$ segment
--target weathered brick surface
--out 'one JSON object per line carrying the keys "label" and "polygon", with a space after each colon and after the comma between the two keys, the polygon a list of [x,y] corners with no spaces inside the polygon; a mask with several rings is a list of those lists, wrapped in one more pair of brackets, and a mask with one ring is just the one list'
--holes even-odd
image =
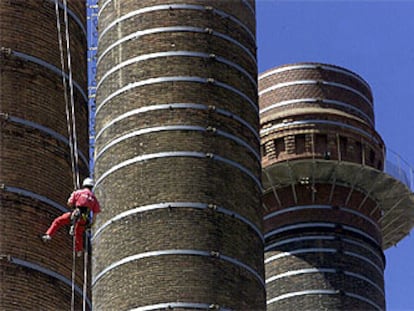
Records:
{"label": "weathered brick surface", "polygon": [[[13,56],[6,57],[0,60],[1,63],[0,72],[2,79],[1,83],[2,91],[0,92],[1,112],[6,113],[13,117],[16,117],[30,121],[46,127],[67,138],[67,127],[62,80],[56,73],[47,70],[39,65],[29,62],[24,62]],[[88,130],[85,124],[88,124],[88,109],[87,104],[79,93],[75,88],[74,93],[75,115],[77,128],[78,148],[86,157],[88,154]]]}
{"label": "weathered brick surface", "polygon": [[[32,1],[13,0],[0,2],[0,45],[2,49],[0,56],[0,186],[0,310],[69,310],[71,303],[71,286],[42,272],[13,263],[13,259],[21,260],[59,274],[70,282],[72,266],[72,240],[67,232],[68,228],[62,229],[49,244],[43,244],[38,236],[44,233],[54,218],[63,213],[52,205],[31,197],[23,193],[13,193],[15,187],[44,197],[62,206],[66,205],[67,197],[73,189],[69,145],[58,138],[67,137],[65,106],[61,76],[49,69],[34,62],[24,60],[13,53],[20,52],[37,58],[59,69],[61,65],[57,38],[55,8],[53,1]],[[73,78],[86,92],[86,37],[73,19],[69,17]],[[74,96],[77,126],[78,149],[88,158],[88,111],[87,106],[79,91],[75,89]],[[68,1],[68,5],[82,22],[86,21],[84,1]],[[81,288],[83,281],[83,263],[79,259],[76,266],[76,284]],[[79,168],[81,176],[88,175],[88,164],[80,159]],[[82,310],[82,298],[76,294],[75,310]],[[55,137],[47,131],[52,130],[59,137]],[[63,13],[61,9],[61,19],[63,28]],[[35,129],[36,125],[47,129]]]}
{"label": "weathered brick surface", "polygon": [[[383,168],[384,145],[381,138],[373,126],[368,123],[366,117],[345,107],[324,104],[320,102],[309,103],[305,101],[269,110],[261,114],[261,128],[265,129],[283,123],[287,125],[292,122],[311,120],[316,120],[324,122],[339,122],[359,129],[368,134],[362,134],[351,129],[340,125],[328,124],[317,124],[310,122],[305,124],[291,125],[269,132],[262,136],[263,153],[263,166],[267,166],[274,161],[292,159],[293,153],[295,158],[304,158],[308,157],[325,158],[326,151],[330,153],[330,159],[360,163],[375,167],[379,169]],[[260,97],[260,108],[263,109],[275,103],[291,99],[309,98],[337,100],[348,104],[359,109],[373,121],[373,107],[364,101],[361,96],[352,91],[321,83],[315,84],[302,84],[278,88],[264,93]],[[372,96],[366,86],[357,80],[345,75],[322,69],[292,70],[264,76],[263,80],[259,78],[259,92],[267,89],[282,82],[290,82],[320,78],[327,82],[342,83],[365,95],[371,101]],[[296,138],[299,135],[304,135],[305,145],[300,147]],[[274,141],[283,140],[279,149],[283,145],[283,150],[277,150]],[[318,140],[318,136],[326,140],[323,144]],[[293,137],[291,142],[286,138]]]}
{"label": "weathered brick surface", "polygon": [[[112,21],[134,11],[145,8],[136,16],[123,20],[102,35],[99,46],[98,81],[102,81],[97,92],[97,106],[96,131],[101,134],[96,141],[96,177],[98,181],[96,192],[104,206],[98,221],[97,229],[121,213],[138,207],[169,202],[188,202],[214,204],[238,214],[261,229],[263,216],[260,197],[260,164],[251,149],[260,152],[257,137],[258,128],[255,41],[246,29],[255,34],[254,1],[145,1],[112,2],[101,11],[99,28],[103,32]],[[104,274],[93,286],[95,307],[100,310],[123,309],[174,301],[215,304],[239,310],[265,310],[265,289],[258,279],[263,276],[263,245],[256,231],[249,225],[237,218],[216,211],[182,207],[141,212],[109,223],[94,240],[95,251],[94,272],[95,277],[108,266],[130,256],[152,251],[177,250],[218,251],[224,258],[196,255],[176,255],[154,256],[126,263]],[[198,27],[203,32],[179,31],[147,34],[124,42],[103,55],[104,50],[122,38],[137,31],[174,26]],[[118,165],[138,156],[180,151],[185,152],[212,153],[218,157],[169,156],[132,163],[111,172]],[[106,75],[113,67],[135,57],[161,52],[173,52],[177,51],[193,52],[194,56],[169,56],[146,58]],[[140,130],[168,126],[197,126],[207,130],[171,130],[167,128],[132,136],[111,146],[102,153],[103,149],[116,139]],[[165,82],[159,81],[116,92],[130,84],[162,77],[194,77],[202,81]],[[171,109],[148,110],[111,123],[116,118],[135,109],[154,106],[171,103]],[[148,9],[162,4],[177,4],[198,5],[182,9]],[[252,268],[256,273],[225,260],[225,255]],[[176,103],[195,104],[200,108],[173,108]],[[234,19],[238,19],[245,27],[240,26]],[[228,39],[221,37],[217,33],[225,35]],[[221,158],[232,161],[226,163]]]}
{"label": "weathered brick surface", "polygon": [[[212,106],[229,111],[248,122],[255,129],[258,122],[258,117],[253,107],[243,98],[231,91],[215,85],[207,84],[184,82],[165,82],[157,84],[147,85],[135,88],[131,91],[119,94],[101,107],[98,100],[97,107],[100,109],[96,117],[96,126],[98,131],[106,124],[114,118],[113,116],[118,116],[137,108],[158,104],[177,103],[185,102],[186,103],[201,103],[207,106]],[[149,118],[145,121],[150,125],[153,118]],[[102,142],[98,139],[96,142],[98,148]],[[183,94],[186,94],[184,102]],[[211,123],[212,127],[217,124]],[[154,99],[154,94],[158,95]]]}
{"label": "weathered brick surface", "polygon": [[[268,305],[268,310],[294,310],[298,309],[325,310],[341,309],[346,310],[372,310],[377,307],[385,308],[383,285],[384,256],[381,249],[382,236],[378,222],[381,216],[375,200],[369,193],[370,189],[362,189],[352,186],[354,180],[336,181],[334,172],[325,180],[313,180],[311,172],[294,172],[309,178],[308,182],[298,182],[292,177],[292,185],[273,185],[276,189],[267,189],[262,200],[267,209],[265,215],[290,208],[297,208],[267,219],[264,224],[265,244],[269,249],[265,254],[266,264],[266,279],[283,276],[267,284],[267,300],[282,298]],[[364,100],[363,96],[372,101],[370,90],[356,75],[335,72],[339,67],[331,66],[335,70],[323,69],[322,65],[312,69],[294,69],[277,72],[259,79],[259,91],[270,90],[259,95],[261,110],[279,102],[294,99],[309,98],[320,99],[316,102],[304,101],[269,110],[261,114],[261,126],[262,164],[265,170],[272,165],[286,161],[322,159],[358,163],[382,170],[384,161],[383,141],[373,126],[373,106]],[[322,82],[314,84],[301,84],[268,89],[281,83],[315,79]],[[363,114],[349,108],[322,103],[322,99],[340,101],[361,110]],[[356,91],[347,90],[336,85],[330,86],[326,83],[340,83]],[[296,274],[292,271],[315,269],[332,269],[327,272],[308,270]],[[325,290],[331,291],[323,295],[306,291]],[[271,179],[278,181],[277,170],[273,169]],[[318,205],[331,207],[312,209],[302,207]],[[292,297],[283,295],[303,291],[301,295]],[[371,303],[358,299],[355,295],[369,299]],[[273,261],[269,258],[277,255],[282,256]],[[332,162],[332,173],[337,164]],[[292,274],[282,275],[288,271]]]}
{"label": "weathered brick surface", "polygon": [[[300,241],[281,244],[265,254],[265,258],[269,259],[273,256],[283,254],[283,252],[293,252],[293,254],[285,256],[269,262],[266,266],[266,279],[276,276],[280,276],[280,278],[267,284],[267,301],[285,294],[307,290],[335,290],[358,295],[369,299],[383,308],[384,306],[383,275],[381,271],[384,267],[381,250],[370,245],[362,240],[335,233],[321,234],[325,237],[334,236],[335,239],[328,240],[313,237],[317,232],[302,233],[301,237],[309,239]],[[277,310],[281,308],[307,308],[314,309],[320,303],[326,303],[332,300],[335,301],[340,292],[335,294],[320,295],[320,302],[312,300],[316,305],[302,305],[300,301],[305,298],[300,296],[281,300],[267,306],[269,310]],[[347,310],[358,310],[366,307],[362,301],[347,297],[347,301],[342,301],[343,308]],[[322,271],[300,272],[304,269],[335,269],[326,273]],[[297,270],[297,274],[285,276],[280,275],[288,271],[293,273]],[[327,252],[312,250],[312,248],[335,250]],[[279,243],[288,236],[279,236]],[[367,310],[376,309],[371,305]],[[271,242],[278,242],[277,238]]]}
{"label": "weathered brick surface", "polygon": [[[94,287],[95,302],[93,307],[99,310],[129,310],[144,305],[151,305],[159,303],[176,302],[200,302],[219,305],[225,308],[236,310],[264,310],[264,291],[257,292],[257,288],[262,287],[252,275],[242,268],[220,259],[200,256],[167,255],[147,258],[127,263],[111,271],[99,281],[99,285]],[[116,289],[116,296],[113,295]],[[160,297],[160,290],[163,291]]]}
{"label": "weathered brick surface", "polygon": [[[58,68],[61,68],[60,55],[59,47],[57,37],[56,22],[55,5],[53,1],[43,0],[13,0],[0,2],[0,12],[3,14],[0,22],[0,40],[1,46],[39,58]],[[71,52],[73,73],[73,79],[79,83],[82,87],[86,88],[86,64],[85,59],[86,43],[86,39],[77,23],[69,17],[69,27]],[[77,17],[84,23],[86,22],[85,9],[85,4],[81,1],[68,1],[69,8],[76,13]],[[65,36],[62,9],[60,19],[63,39],[65,41]],[[67,42],[63,41],[65,47]]]}

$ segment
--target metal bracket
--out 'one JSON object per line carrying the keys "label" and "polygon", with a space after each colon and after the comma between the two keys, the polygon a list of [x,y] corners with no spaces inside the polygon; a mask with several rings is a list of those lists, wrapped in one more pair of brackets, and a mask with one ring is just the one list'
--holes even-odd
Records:
{"label": "metal bracket", "polygon": [[214,134],[215,132],[216,134],[217,129],[215,127],[209,126],[207,128],[206,126],[206,131]]}
{"label": "metal bracket", "polygon": [[208,203],[208,208],[213,210],[216,211],[218,207],[217,206],[216,204],[210,203],[209,205]]}
{"label": "metal bracket", "polygon": [[2,113],[1,111],[0,116],[0,117],[4,119],[4,120],[8,120],[9,118],[9,114],[7,113]]}
{"label": "metal bracket", "polygon": [[9,263],[11,260],[11,255],[1,254],[0,255],[0,260],[7,260]]}
{"label": "metal bracket", "polygon": [[7,57],[11,55],[12,54],[12,50],[11,48],[1,47],[0,50],[1,55],[7,56]]}
{"label": "metal bracket", "polygon": [[210,253],[211,257],[216,258],[220,258],[220,252],[218,251],[211,251]]}

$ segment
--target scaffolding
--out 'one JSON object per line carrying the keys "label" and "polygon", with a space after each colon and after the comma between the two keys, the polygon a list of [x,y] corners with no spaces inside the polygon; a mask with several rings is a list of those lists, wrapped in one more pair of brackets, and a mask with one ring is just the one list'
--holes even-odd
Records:
{"label": "scaffolding", "polygon": [[96,107],[95,102],[97,81],[96,83],[96,61],[97,57],[98,35],[98,0],[87,0],[86,6],[87,10],[87,59],[88,81],[88,97],[89,119],[89,164],[91,175],[93,177],[95,136],[95,115]]}

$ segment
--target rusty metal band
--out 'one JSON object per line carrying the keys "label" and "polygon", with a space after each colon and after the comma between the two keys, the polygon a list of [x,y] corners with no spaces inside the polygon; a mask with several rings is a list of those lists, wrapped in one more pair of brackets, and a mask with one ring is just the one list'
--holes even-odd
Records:
{"label": "rusty metal band", "polygon": [[[104,146],[98,152],[95,157],[95,162],[101,156],[110,148],[117,144],[137,136],[154,133],[166,131],[196,131],[205,133],[209,131],[209,128],[199,126],[183,125],[172,125],[170,126],[161,126],[157,127],[145,128],[128,133],[115,139],[114,139]],[[222,136],[234,142],[247,149],[256,159],[260,164],[261,158],[257,151],[249,144],[242,139],[236,136],[221,130],[215,129],[214,131],[214,135]]]}
{"label": "rusty metal band", "polygon": [[97,274],[93,279],[92,284],[93,286],[106,274],[110,271],[122,265],[142,259],[154,257],[159,256],[174,255],[195,256],[199,256],[210,257],[218,260],[222,260],[230,263],[244,269],[253,275],[262,286],[265,287],[265,283],[262,277],[258,272],[248,265],[242,262],[237,259],[215,252],[201,250],[185,249],[170,249],[168,250],[164,250],[152,251],[141,253],[126,257],[118,261],[111,264]]}
{"label": "rusty metal band", "polygon": [[131,110],[119,116],[112,119],[102,127],[96,135],[95,140],[99,139],[103,132],[112,126],[116,123],[132,116],[147,112],[160,110],[181,109],[185,109],[208,110],[219,114],[232,119],[238,122],[247,128],[253,134],[259,144],[260,142],[260,138],[258,132],[253,125],[252,125],[239,116],[228,111],[224,109],[208,106],[203,104],[191,103],[170,103],[168,104],[164,104],[147,106]]}
{"label": "rusty metal band", "polygon": [[112,93],[101,101],[97,106],[95,114],[98,115],[99,112],[105,104],[117,96],[121,94],[129,91],[135,88],[150,85],[162,83],[181,82],[197,83],[206,84],[211,84],[218,87],[228,90],[238,95],[248,102],[255,112],[258,113],[259,110],[256,101],[252,99],[240,90],[230,85],[213,79],[195,76],[169,76],[163,77],[152,78],[131,83],[123,87]]}

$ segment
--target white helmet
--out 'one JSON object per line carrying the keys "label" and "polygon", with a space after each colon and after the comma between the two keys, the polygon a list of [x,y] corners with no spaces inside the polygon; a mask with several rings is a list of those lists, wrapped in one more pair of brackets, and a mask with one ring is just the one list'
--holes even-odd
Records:
{"label": "white helmet", "polygon": [[91,178],[88,177],[84,179],[82,185],[82,187],[94,187],[94,180]]}

